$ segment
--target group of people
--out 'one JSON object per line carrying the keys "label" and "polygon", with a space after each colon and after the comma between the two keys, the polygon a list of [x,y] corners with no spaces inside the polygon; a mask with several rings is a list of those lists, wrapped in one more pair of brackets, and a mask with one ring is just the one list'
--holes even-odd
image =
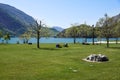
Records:
{"label": "group of people", "polygon": [[[62,48],[62,46],[63,45],[57,44],[56,43],[56,48]],[[68,43],[65,43],[63,46],[64,47],[68,47]]]}

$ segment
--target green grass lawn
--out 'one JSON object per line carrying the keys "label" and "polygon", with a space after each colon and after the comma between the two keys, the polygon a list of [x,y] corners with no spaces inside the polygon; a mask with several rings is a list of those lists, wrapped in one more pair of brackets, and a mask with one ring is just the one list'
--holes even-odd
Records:
{"label": "green grass lawn", "polygon": [[[0,44],[0,80],[120,80],[120,44],[116,45],[117,44],[112,44],[111,43],[110,48],[106,48],[106,45],[85,45],[77,44],[75,45],[70,43],[68,48],[55,48],[55,44],[41,44],[41,49],[37,49],[35,45],[14,44],[10,44],[6,45]],[[82,60],[84,58],[93,53],[96,54],[103,54],[107,56],[108,56],[109,60],[108,62],[98,63],[86,62]],[[76,70],[76,72],[73,71]]]}

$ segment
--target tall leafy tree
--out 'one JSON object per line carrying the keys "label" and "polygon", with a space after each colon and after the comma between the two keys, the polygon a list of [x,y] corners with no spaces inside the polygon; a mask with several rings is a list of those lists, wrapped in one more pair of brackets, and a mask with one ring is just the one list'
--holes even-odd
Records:
{"label": "tall leafy tree", "polygon": [[112,22],[112,18],[109,18],[107,14],[105,14],[105,22],[103,26],[103,32],[105,39],[106,37],[107,43],[107,49],[109,46],[109,39],[113,33],[112,29],[113,25]]}
{"label": "tall leafy tree", "polygon": [[75,26],[74,26],[70,27],[70,28],[66,30],[66,33],[68,37],[72,37],[75,45],[76,41],[76,39],[78,35],[78,28]]}
{"label": "tall leafy tree", "polygon": [[112,29],[113,25],[112,22],[112,18],[109,18],[107,14],[106,15],[105,13],[104,18],[100,18],[98,22],[97,21],[96,25],[98,28],[96,29],[99,29],[97,33],[98,35],[98,37],[105,37],[107,42],[106,44],[108,48],[109,46],[109,38],[111,37],[112,33]]}
{"label": "tall leafy tree", "polygon": [[105,18],[100,18],[96,24],[96,31],[95,32],[97,37],[100,42],[101,45],[101,41],[103,36],[103,30],[102,32],[103,29],[102,28],[105,22]]}
{"label": "tall leafy tree", "polygon": [[113,30],[114,32],[114,36],[116,39],[116,44],[118,44],[118,40],[120,36],[120,21],[118,21],[114,24],[116,24]]}
{"label": "tall leafy tree", "polygon": [[42,25],[42,21],[40,21],[36,20],[35,23],[36,24],[32,24],[28,25],[30,26],[28,30],[29,30],[34,34],[31,34],[37,38],[37,48],[40,48],[40,44],[39,40],[41,36],[40,33],[41,33]]}
{"label": "tall leafy tree", "polygon": [[80,33],[81,37],[85,38],[84,42],[86,43],[87,41],[87,39],[91,34],[90,26],[86,24],[81,24],[79,30],[80,28]]}

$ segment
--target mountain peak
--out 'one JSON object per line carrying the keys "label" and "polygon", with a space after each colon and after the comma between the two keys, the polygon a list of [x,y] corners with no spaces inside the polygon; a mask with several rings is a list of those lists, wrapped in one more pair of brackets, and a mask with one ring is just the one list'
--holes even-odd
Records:
{"label": "mountain peak", "polygon": [[53,28],[60,32],[64,30],[64,29],[58,26],[53,26]]}

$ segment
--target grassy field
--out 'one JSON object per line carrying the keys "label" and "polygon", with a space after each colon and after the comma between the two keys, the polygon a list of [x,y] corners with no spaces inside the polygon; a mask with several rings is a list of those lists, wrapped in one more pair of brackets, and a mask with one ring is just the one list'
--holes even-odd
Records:
{"label": "grassy field", "polygon": [[[14,44],[10,44],[6,45],[0,44],[0,80],[120,80],[120,44],[116,45],[117,44],[112,44],[111,43],[110,48],[106,48],[104,44],[102,45],[85,45],[77,44],[75,45],[70,43],[68,48],[55,48],[55,44],[41,44],[41,49],[37,49],[35,45]],[[107,62],[100,63],[96,63],[86,62],[82,60],[84,58],[93,53],[96,54],[105,54],[110,60]]]}

